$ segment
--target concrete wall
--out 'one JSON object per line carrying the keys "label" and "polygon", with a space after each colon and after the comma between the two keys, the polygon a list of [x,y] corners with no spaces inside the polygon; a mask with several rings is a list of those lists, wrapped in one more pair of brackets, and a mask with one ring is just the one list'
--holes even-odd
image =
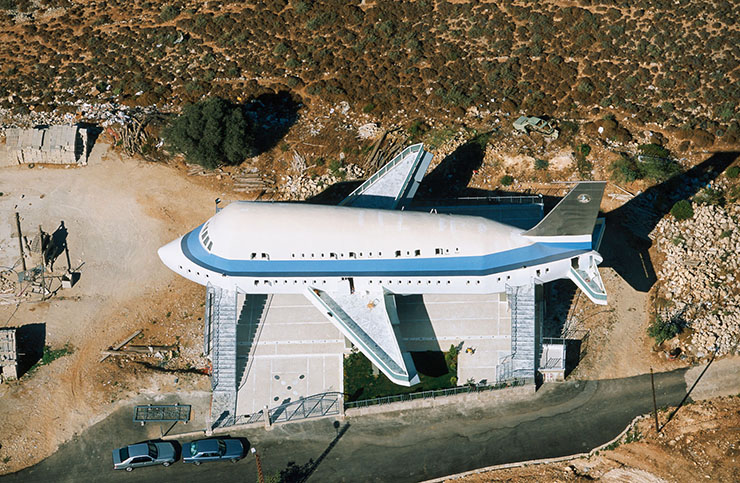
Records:
{"label": "concrete wall", "polygon": [[398,411],[438,407],[447,405],[464,404],[468,407],[479,405],[489,405],[493,402],[509,403],[530,398],[535,394],[535,385],[530,384],[522,386],[506,388],[475,393],[469,393],[425,399],[421,399],[369,406],[360,408],[352,408],[345,410],[345,417],[354,417]]}

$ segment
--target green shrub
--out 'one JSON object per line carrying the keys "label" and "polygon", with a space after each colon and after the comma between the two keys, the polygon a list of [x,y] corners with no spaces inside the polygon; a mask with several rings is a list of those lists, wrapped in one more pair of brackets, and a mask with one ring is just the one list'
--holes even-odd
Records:
{"label": "green shrub", "polygon": [[509,186],[513,184],[514,180],[515,179],[511,176],[509,175],[505,175],[501,177],[500,182],[503,186]]}
{"label": "green shrub", "polygon": [[364,113],[369,113],[374,110],[376,106],[372,103],[369,103],[362,107],[363,114]]}
{"label": "green shrub", "polygon": [[328,168],[333,176],[339,177],[344,173],[339,170],[342,168],[342,164],[340,161],[336,160],[332,160],[329,164]]}
{"label": "green shrub", "polygon": [[50,364],[54,361],[62,357],[74,353],[74,348],[69,344],[65,344],[62,348],[54,349],[49,345],[45,345],[43,350],[42,357],[28,370],[26,374],[29,375],[33,374],[39,367]]}
{"label": "green shrub", "polygon": [[656,182],[661,182],[677,174],[681,171],[680,167],[674,160],[670,158],[670,153],[666,148],[653,143],[640,145],[637,149],[640,155],[641,163],[640,167],[643,177]]}
{"label": "green shrub", "polygon": [[656,182],[661,182],[666,180],[677,174],[681,171],[680,167],[674,160],[658,157],[649,156],[644,158],[641,164],[643,175],[646,178]]}
{"label": "green shrub", "polygon": [[740,166],[732,166],[727,169],[725,173],[728,178],[733,179],[738,178],[740,175]]}
{"label": "green shrub", "polygon": [[415,140],[427,130],[427,126],[420,120],[415,120],[407,129],[407,133],[411,140]]}
{"label": "green shrub", "polygon": [[162,10],[160,14],[160,21],[167,22],[176,18],[179,14],[179,9],[171,5],[166,5]]}
{"label": "green shrub", "polygon": [[171,122],[163,132],[165,141],[174,151],[183,153],[188,161],[212,169],[223,164],[239,164],[253,152],[253,138],[251,126],[241,107],[218,97],[211,97],[185,107],[182,114]]}
{"label": "green shrub", "polygon": [[591,150],[591,149],[590,145],[584,143],[577,146],[576,151],[577,155],[579,154],[584,157],[586,157],[590,154]]}
{"label": "green shrub", "polygon": [[653,156],[663,158],[667,158],[670,156],[670,152],[665,148],[659,145],[652,143],[648,144],[645,144],[638,146],[639,153],[645,156]]}
{"label": "green shrub", "polygon": [[549,161],[542,159],[537,158],[534,162],[534,168],[537,170],[547,170],[549,167]]}
{"label": "green shrub", "polygon": [[593,167],[593,163],[586,158],[591,153],[591,147],[587,144],[583,143],[575,147],[576,167],[578,172],[581,178],[588,179],[591,177],[591,171]]}
{"label": "green shrub", "polygon": [[643,177],[642,171],[637,163],[632,159],[622,156],[611,164],[610,169],[612,173],[612,178],[621,183],[632,182]]}
{"label": "green shrub", "polygon": [[670,211],[671,215],[673,215],[675,219],[680,221],[692,218],[694,214],[694,211],[691,202],[687,200],[680,200],[674,204]]}
{"label": "green shrub", "polygon": [[724,193],[722,190],[709,187],[702,190],[694,199],[695,202],[699,204],[710,205],[714,205],[723,206],[725,202]]}
{"label": "green shrub", "polygon": [[666,340],[670,339],[681,333],[683,328],[681,322],[677,319],[663,320],[660,315],[656,315],[655,319],[649,326],[647,330],[649,336],[655,339],[656,343],[660,344]]}

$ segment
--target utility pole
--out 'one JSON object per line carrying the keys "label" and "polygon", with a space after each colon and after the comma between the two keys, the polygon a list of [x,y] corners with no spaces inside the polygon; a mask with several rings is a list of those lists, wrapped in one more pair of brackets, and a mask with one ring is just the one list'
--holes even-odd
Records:
{"label": "utility pole", "polygon": [[24,255],[22,235],[20,219],[19,213],[15,211],[16,224],[21,260],[24,273],[27,269]]}
{"label": "utility pole", "polygon": [[253,447],[252,446],[251,451],[254,455],[256,459],[256,463],[258,475],[258,479],[259,483],[264,483],[264,477],[262,469],[261,464],[260,458],[256,450],[257,449]]}
{"label": "utility pole", "polygon": [[655,423],[656,431],[656,435],[660,432],[657,411],[657,406],[655,390],[654,378],[652,366],[650,369],[651,380],[652,392],[654,411]]}

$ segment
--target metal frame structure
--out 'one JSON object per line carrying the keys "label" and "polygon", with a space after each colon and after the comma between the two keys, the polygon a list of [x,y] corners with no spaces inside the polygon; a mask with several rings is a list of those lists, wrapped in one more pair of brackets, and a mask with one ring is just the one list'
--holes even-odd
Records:
{"label": "metal frame structure", "polygon": [[188,422],[190,419],[191,409],[191,405],[173,404],[175,405],[139,405],[135,406],[134,411],[133,422],[143,424],[149,422]]}

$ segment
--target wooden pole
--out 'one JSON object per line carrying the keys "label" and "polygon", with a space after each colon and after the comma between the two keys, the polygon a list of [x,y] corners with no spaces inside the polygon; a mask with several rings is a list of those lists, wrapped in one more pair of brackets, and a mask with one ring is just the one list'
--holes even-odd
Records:
{"label": "wooden pole", "polygon": [[256,463],[259,483],[264,483],[264,476],[261,464],[261,461],[259,456],[255,448],[251,448],[251,451],[254,455],[256,459]]}
{"label": "wooden pole", "polygon": [[22,242],[22,233],[21,228],[20,217],[18,212],[15,213],[17,233],[18,237],[20,254],[22,266],[24,272],[27,270]]}
{"label": "wooden pole", "polygon": [[42,301],[46,299],[45,270],[46,272],[46,261],[43,240],[43,233],[41,225],[39,225],[39,247],[41,252],[42,266],[41,278],[42,292]]}
{"label": "wooden pole", "polygon": [[657,411],[657,406],[655,390],[654,377],[653,370],[651,366],[650,370],[651,380],[652,392],[654,411],[655,422],[656,430],[656,434],[660,432]]}
{"label": "wooden pole", "polygon": [[[113,347],[113,350],[116,351],[120,349],[129,342],[135,337],[139,335],[142,331],[143,330],[137,330],[123,341],[122,343],[118,344]],[[99,362],[103,362],[108,356],[109,358],[109,354],[105,354],[100,360]]]}

